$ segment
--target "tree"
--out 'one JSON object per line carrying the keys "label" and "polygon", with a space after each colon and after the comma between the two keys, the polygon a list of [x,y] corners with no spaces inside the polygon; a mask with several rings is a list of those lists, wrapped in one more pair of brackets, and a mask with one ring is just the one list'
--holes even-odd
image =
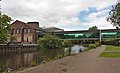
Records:
{"label": "tree", "polygon": [[8,39],[10,39],[10,35],[8,33],[10,30],[10,22],[12,21],[11,17],[8,16],[0,12],[0,43],[4,44],[9,42]]}
{"label": "tree", "polygon": [[[97,38],[99,34],[98,32],[95,32],[91,34],[90,38]],[[98,27],[97,26],[93,26],[88,29],[90,30],[98,30]]]}
{"label": "tree", "polygon": [[97,26],[93,26],[88,29],[90,30],[97,30],[99,28]]}
{"label": "tree", "polygon": [[[109,17],[108,15],[107,21],[111,23],[112,25],[116,27],[116,29],[118,29],[117,35],[119,36],[120,34],[120,30],[119,32],[120,26],[120,2],[117,2],[115,6],[112,6],[112,8],[110,12],[109,13]],[[119,39],[117,41],[119,46]]]}
{"label": "tree", "polygon": [[72,46],[72,42],[69,40],[64,40],[63,43],[64,47],[71,47]]}
{"label": "tree", "polygon": [[54,35],[44,35],[43,38],[39,38],[38,40],[38,44],[40,44],[39,48],[46,49],[57,49],[62,48],[63,44],[62,46],[62,40],[56,36]]}
{"label": "tree", "polygon": [[110,12],[109,13],[109,17],[108,15],[107,21],[109,22],[118,29],[120,29],[120,3],[118,1],[117,3],[114,7],[113,5],[112,8]]}

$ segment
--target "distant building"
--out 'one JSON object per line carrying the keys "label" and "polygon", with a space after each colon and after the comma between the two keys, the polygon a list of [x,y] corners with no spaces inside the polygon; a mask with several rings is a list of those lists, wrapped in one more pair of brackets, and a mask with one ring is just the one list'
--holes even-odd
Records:
{"label": "distant building", "polygon": [[37,43],[38,38],[42,37],[43,35],[48,34],[52,32],[56,32],[63,31],[65,30],[54,27],[48,28],[44,28],[44,29],[39,27],[39,22],[29,22],[27,23],[17,20],[11,24],[12,30],[11,29],[10,34],[14,36],[16,38],[12,41],[15,43],[31,44],[33,44]]}
{"label": "distant building", "polygon": [[43,29],[47,32],[60,32],[65,30],[55,27],[50,27]]}

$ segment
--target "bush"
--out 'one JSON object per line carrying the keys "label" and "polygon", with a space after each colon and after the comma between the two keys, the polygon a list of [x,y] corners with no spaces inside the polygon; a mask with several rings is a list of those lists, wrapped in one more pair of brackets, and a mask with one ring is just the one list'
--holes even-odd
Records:
{"label": "bush", "polygon": [[33,67],[37,65],[36,61],[33,60],[31,63],[32,68]]}
{"label": "bush", "polygon": [[69,40],[64,40],[63,42],[63,46],[66,47],[71,47],[72,46],[72,42]]}
{"label": "bush", "polygon": [[6,70],[1,73],[8,73]]}
{"label": "bush", "polygon": [[93,49],[97,47],[96,46],[95,44],[90,44],[89,47],[89,49]]}
{"label": "bush", "polygon": [[99,45],[99,42],[95,42],[96,47],[100,46]]}
{"label": "bush", "polygon": [[38,44],[40,44],[40,46],[38,47],[42,48],[53,49],[57,49],[55,48],[59,49],[57,48],[62,48],[62,40],[56,36],[54,35],[46,35],[42,38],[39,38],[38,40]]}
{"label": "bush", "polygon": [[39,48],[45,49],[43,48],[46,48],[46,45],[45,45],[47,41],[45,38],[39,38],[38,43],[39,45],[40,43]]}

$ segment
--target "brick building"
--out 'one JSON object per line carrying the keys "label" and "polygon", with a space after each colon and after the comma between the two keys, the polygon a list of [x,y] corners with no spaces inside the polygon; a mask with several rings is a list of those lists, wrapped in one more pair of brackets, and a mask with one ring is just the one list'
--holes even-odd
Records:
{"label": "brick building", "polygon": [[37,33],[36,30],[37,32],[40,28],[39,27],[39,22],[31,22],[25,23],[21,21],[17,20],[11,24],[12,29],[10,33],[10,34],[14,36],[15,38],[13,42],[16,43],[33,43],[31,44],[36,43],[38,36],[36,33]]}

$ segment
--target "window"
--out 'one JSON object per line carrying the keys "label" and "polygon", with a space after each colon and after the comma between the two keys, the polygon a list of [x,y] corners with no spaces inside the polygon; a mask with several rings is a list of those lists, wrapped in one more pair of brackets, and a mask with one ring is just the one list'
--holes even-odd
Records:
{"label": "window", "polygon": [[16,29],[17,32],[15,33],[19,33],[19,29]]}
{"label": "window", "polygon": [[28,32],[27,31],[25,27],[24,29],[24,33]]}
{"label": "window", "polygon": [[28,27],[28,33],[30,33],[30,29]]}
{"label": "window", "polygon": [[19,29],[19,33],[22,33],[22,29]]}
{"label": "window", "polygon": [[30,42],[28,40],[28,36],[27,38],[27,42]]}
{"label": "window", "polygon": [[13,29],[13,34],[17,33],[15,31],[17,30]]}

